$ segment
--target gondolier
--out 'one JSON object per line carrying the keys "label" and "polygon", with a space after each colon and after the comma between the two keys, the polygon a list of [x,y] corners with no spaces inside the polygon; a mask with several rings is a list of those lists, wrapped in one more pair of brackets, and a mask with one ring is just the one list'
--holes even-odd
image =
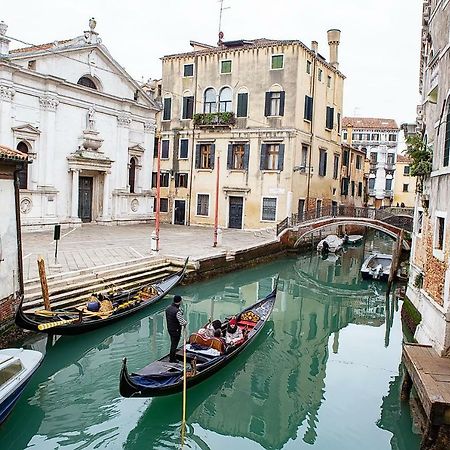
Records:
{"label": "gondolier", "polygon": [[170,336],[171,340],[170,357],[169,362],[176,362],[176,353],[178,345],[181,335],[182,327],[186,326],[187,322],[183,316],[183,312],[180,308],[182,300],[181,296],[175,294],[172,304],[166,308],[165,313],[166,313],[166,317],[168,332]]}

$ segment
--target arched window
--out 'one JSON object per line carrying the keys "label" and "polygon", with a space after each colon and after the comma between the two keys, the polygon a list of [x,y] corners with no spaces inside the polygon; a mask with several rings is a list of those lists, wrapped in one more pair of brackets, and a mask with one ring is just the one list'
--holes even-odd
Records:
{"label": "arched window", "polygon": [[[449,166],[450,164],[450,103],[447,110],[446,125],[446,127],[444,143],[444,151],[443,166]],[[448,102],[450,102],[450,96],[447,101]]]}
{"label": "arched window", "polygon": [[98,90],[97,86],[91,78],[86,76],[82,76],[78,81],[77,84],[82,86],[87,87],[91,89]]}
{"label": "arched window", "polygon": [[[25,164],[23,170],[18,173],[19,181],[19,189],[27,189],[28,187],[28,164]],[[25,142],[21,141],[17,146],[16,149],[23,153],[28,154],[29,150],[28,146]]]}
{"label": "arched window", "polygon": [[130,159],[129,168],[129,179],[130,193],[135,193],[136,172],[137,159],[134,156]]}
{"label": "arched window", "polygon": [[222,112],[231,112],[232,110],[232,93],[231,88],[227,87],[225,87],[221,89],[219,97],[219,111]]}
{"label": "arched window", "polygon": [[204,113],[210,113],[217,112],[216,92],[214,88],[209,88],[205,91],[204,96]]}

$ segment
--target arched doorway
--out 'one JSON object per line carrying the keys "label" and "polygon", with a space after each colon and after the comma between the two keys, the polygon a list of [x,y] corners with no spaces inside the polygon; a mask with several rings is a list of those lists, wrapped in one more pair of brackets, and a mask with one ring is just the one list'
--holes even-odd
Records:
{"label": "arched doorway", "polygon": [[[28,189],[28,164],[25,164],[23,170],[22,170],[18,173],[19,183],[19,189]],[[28,154],[29,150],[28,146],[25,142],[21,141],[17,146],[16,149],[23,153]]]}
{"label": "arched doorway", "polygon": [[129,171],[129,179],[130,193],[135,193],[135,189],[137,187],[135,186],[136,180],[136,171],[137,161],[135,157],[130,158]]}

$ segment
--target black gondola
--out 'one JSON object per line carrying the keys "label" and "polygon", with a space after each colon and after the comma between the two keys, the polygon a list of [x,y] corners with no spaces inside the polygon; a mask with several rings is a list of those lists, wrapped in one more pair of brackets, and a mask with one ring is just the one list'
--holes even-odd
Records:
{"label": "black gondola", "polygon": [[[190,366],[187,378],[187,388],[194,386],[214,374],[232,360],[250,344],[260,332],[267,321],[273,309],[276,300],[277,284],[268,296],[243,310],[237,315],[237,326],[246,327],[248,331],[246,338],[240,345],[229,348],[218,355],[208,355],[206,350],[201,348],[193,349],[191,345],[186,354],[186,358]],[[120,376],[120,394],[124,397],[155,397],[173,394],[182,391],[183,385],[183,353],[184,349],[182,344],[176,352],[180,362],[173,363],[169,362],[169,354],[153,362],[136,373],[129,374],[127,369],[126,358],[124,358]],[[227,321],[222,326],[226,327]]]}
{"label": "black gondola", "polygon": [[107,311],[93,312],[79,306],[68,307],[60,310],[48,311],[44,310],[31,312],[23,311],[23,298],[19,305],[15,318],[16,324],[24,329],[58,335],[75,335],[94,330],[126,317],[160,300],[184,278],[189,258],[187,258],[183,268],[177,272],[157,282],[147,284],[138,288],[118,292],[105,299],[113,306]]}

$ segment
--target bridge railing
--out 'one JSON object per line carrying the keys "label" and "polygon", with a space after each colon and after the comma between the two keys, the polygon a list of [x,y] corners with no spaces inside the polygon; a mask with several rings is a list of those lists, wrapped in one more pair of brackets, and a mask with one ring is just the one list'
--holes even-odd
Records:
{"label": "bridge railing", "polygon": [[389,217],[396,216],[405,216],[414,217],[414,208],[396,207],[385,207],[377,209],[370,207],[359,207],[343,205],[331,205],[298,213],[294,213],[289,217],[286,218],[277,225],[277,236],[287,228],[300,225],[305,225],[309,222],[313,223],[319,219],[333,218],[338,217],[363,218],[370,219],[383,220]]}

